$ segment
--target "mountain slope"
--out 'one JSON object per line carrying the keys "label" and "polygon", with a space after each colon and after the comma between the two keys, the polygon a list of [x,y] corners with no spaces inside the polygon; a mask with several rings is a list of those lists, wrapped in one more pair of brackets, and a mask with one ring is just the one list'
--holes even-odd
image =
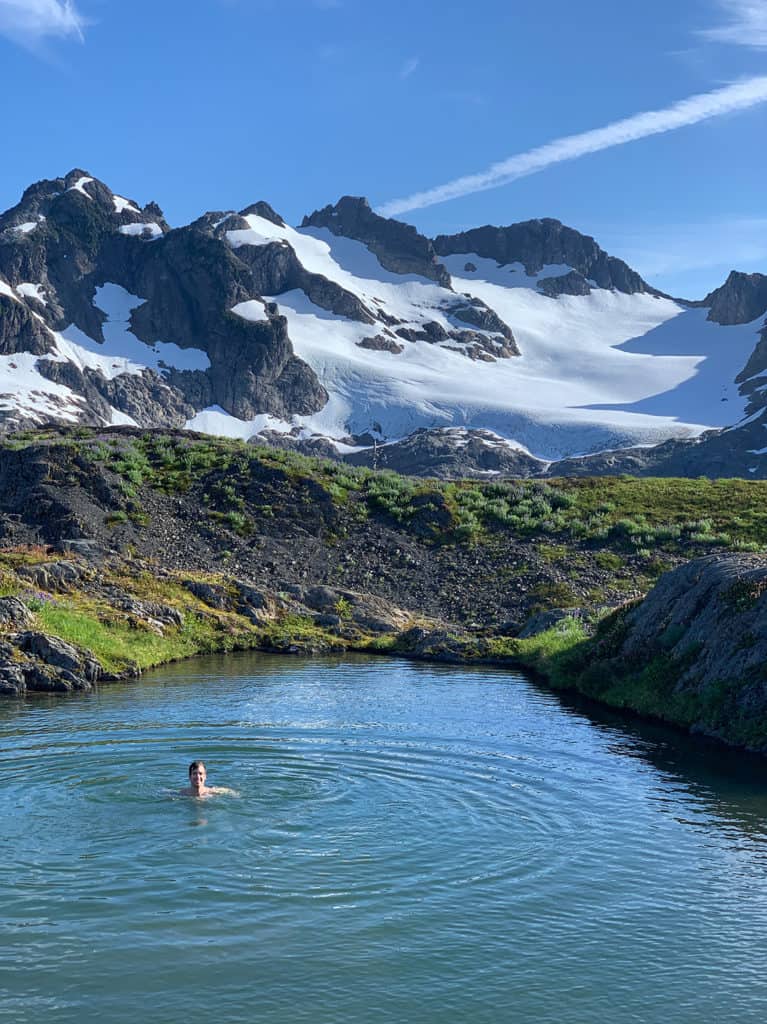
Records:
{"label": "mountain slope", "polygon": [[[209,212],[188,226],[170,230],[157,204],[139,206],[78,169],[66,176],[31,186],[18,205],[0,217],[0,419],[5,430],[49,420],[189,428],[245,438],[257,435],[286,444],[377,459],[368,447],[400,441],[416,431],[433,431],[438,445],[465,450],[494,474],[516,465],[543,472],[550,461],[679,438],[685,460],[714,441],[681,442],[761,413],[767,344],[760,335],[767,306],[766,277],[733,273],[726,284],[699,303],[684,303],[657,292],[626,264],[604,252],[593,239],[550,219],[427,239],[409,225],[379,217],[362,198],[347,197],[304,218],[301,228],[293,229],[264,201],[236,212]],[[423,434],[401,456],[427,471]],[[729,440],[722,451],[741,444],[739,432]]]}

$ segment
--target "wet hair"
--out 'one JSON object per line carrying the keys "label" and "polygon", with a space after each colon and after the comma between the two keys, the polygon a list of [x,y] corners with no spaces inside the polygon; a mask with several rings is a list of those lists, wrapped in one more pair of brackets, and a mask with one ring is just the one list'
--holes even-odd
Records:
{"label": "wet hair", "polygon": [[200,768],[205,769],[204,761],[199,760],[195,760],[189,765],[188,774],[191,778],[192,771],[197,768],[198,769]]}

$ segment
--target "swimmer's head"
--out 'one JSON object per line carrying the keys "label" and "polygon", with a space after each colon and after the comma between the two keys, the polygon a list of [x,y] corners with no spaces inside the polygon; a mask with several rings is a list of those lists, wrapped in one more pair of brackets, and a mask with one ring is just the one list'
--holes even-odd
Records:
{"label": "swimmer's head", "polygon": [[194,760],[189,766],[188,772],[191,785],[193,789],[198,790],[204,788],[206,777],[206,769],[203,762],[199,760]]}

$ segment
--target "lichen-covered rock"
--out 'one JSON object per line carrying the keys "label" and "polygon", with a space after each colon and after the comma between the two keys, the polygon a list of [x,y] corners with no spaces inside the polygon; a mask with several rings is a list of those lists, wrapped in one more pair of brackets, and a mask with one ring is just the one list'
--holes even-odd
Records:
{"label": "lichen-covered rock", "polygon": [[303,595],[302,600],[307,607],[324,615],[332,617],[334,626],[336,617],[343,621],[352,623],[364,630],[375,633],[384,633],[393,632],[403,629],[411,618],[408,613],[380,598],[366,594],[324,586],[317,586],[308,589]]}
{"label": "lichen-covered rock", "polygon": [[55,670],[71,674],[71,679],[81,679],[90,684],[98,681],[102,673],[101,665],[90,651],[79,649],[58,638],[36,631],[28,631],[18,634],[13,634],[8,638],[20,651],[34,658]]}
{"label": "lichen-covered rock", "polygon": [[19,599],[15,597],[9,596],[0,598],[0,629],[9,629],[16,630],[25,628],[31,624],[33,620],[33,615],[27,606]]}
{"label": "lichen-covered rock", "polygon": [[416,626],[402,633],[398,638],[398,648],[412,657],[451,663],[463,663],[469,658],[483,657],[488,655],[487,643],[482,640],[469,639],[465,636],[457,634],[441,627],[435,628],[427,628]]}
{"label": "lichen-covered rock", "polygon": [[17,569],[17,575],[29,581],[42,590],[57,592],[65,592],[73,588],[82,578],[85,572],[85,568],[72,561],[58,561],[26,566],[22,566]]}
{"label": "lichen-covered rock", "polygon": [[617,684],[625,705],[672,721],[732,744],[767,752],[767,555],[727,554],[693,560],[663,575],[645,598],[634,607],[615,613],[602,624],[574,683],[599,698]]}
{"label": "lichen-covered rock", "polygon": [[238,595],[239,599],[236,610],[250,619],[254,625],[264,625],[275,620],[279,613],[287,607],[286,602],[273,593],[240,580],[234,580],[231,585]]}

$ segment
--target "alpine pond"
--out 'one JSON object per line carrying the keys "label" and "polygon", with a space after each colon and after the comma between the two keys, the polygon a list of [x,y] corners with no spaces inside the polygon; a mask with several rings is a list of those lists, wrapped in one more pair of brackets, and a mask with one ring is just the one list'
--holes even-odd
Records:
{"label": "alpine pond", "polygon": [[[767,949],[767,773],[761,765],[665,732],[569,704],[509,671],[356,658],[303,661],[252,654],[175,665],[142,680],[63,700],[37,697],[0,705],[1,819],[0,1022],[66,1024],[85,1021],[309,1022],[313,1024],[456,1021],[579,1024],[763,1020],[767,1007],[763,966]],[[240,795],[197,800],[178,798],[189,761],[199,756],[207,762],[210,783],[234,787]]]}

